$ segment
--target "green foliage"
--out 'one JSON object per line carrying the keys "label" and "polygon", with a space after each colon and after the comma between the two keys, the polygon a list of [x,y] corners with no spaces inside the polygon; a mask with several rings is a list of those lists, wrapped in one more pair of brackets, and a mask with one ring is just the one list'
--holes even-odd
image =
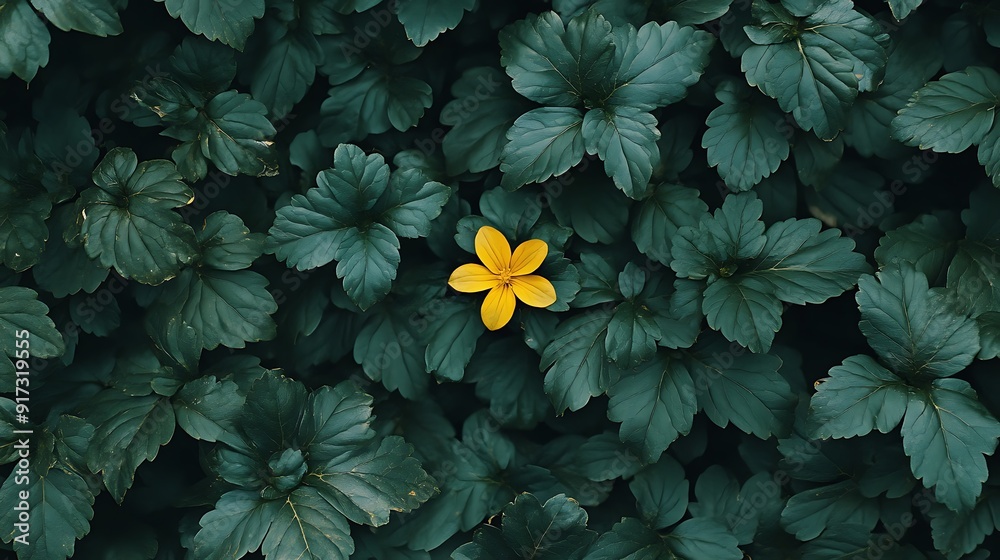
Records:
{"label": "green foliage", "polygon": [[703,213],[697,226],[679,227],[673,245],[671,266],[679,277],[706,282],[702,304],[709,326],[721,332],[728,339],[746,346],[753,352],[767,352],[781,324],[782,302],[792,304],[819,303],[836,296],[853,285],[858,275],[868,269],[863,257],[852,251],[854,244],[851,240],[842,238],[837,230],[819,231],[821,224],[815,219],[791,219],[775,223],[765,230],[765,224],[761,221],[762,203],[753,194],[728,196],[723,205],[713,214]]}
{"label": "green foliage", "polygon": [[123,277],[154,285],[174,277],[183,265],[189,263],[195,255],[194,232],[173,209],[189,204],[194,196],[174,166],[169,161],[155,160],[139,164],[136,155],[130,149],[118,148],[109,153],[94,171],[94,186],[81,193],[79,204],[81,217],[80,232],[87,254],[105,267],[113,266]]}
{"label": "green foliage", "polygon": [[0,557],[13,559],[204,560],[586,560],[985,559],[1000,543],[1000,401],[994,372],[1000,351],[1000,52],[1000,10],[986,0],[646,0],[458,1],[440,0],[0,0]]}
{"label": "green foliage", "polygon": [[[651,22],[637,30],[632,25],[614,26],[596,11],[589,11],[564,23],[553,11],[524,20],[500,33],[501,62],[512,79],[513,89],[530,100],[547,106],[519,116],[507,133],[508,142],[500,157],[504,186],[511,189],[564,173],[582,160],[584,152],[599,156],[614,184],[632,198],[644,198],[653,169],[659,161],[657,120],[648,111],[679,101],[702,74],[713,41],[706,33],[670,22],[661,26]],[[560,68],[574,69],[564,73]]]}
{"label": "green foliage", "polygon": [[791,113],[803,130],[812,131],[823,140],[832,140],[846,124],[847,112],[860,92],[873,90],[881,83],[887,58],[885,48],[890,38],[871,17],[854,10],[851,0],[839,0],[823,3],[783,0],[779,3],[772,3],[767,0],[754,0],[751,24],[745,31],[753,44],[743,52],[741,61],[748,83],[777,100],[783,110]]}
{"label": "green foliage", "polygon": [[271,250],[280,259],[301,270],[307,270],[338,260],[337,276],[344,279],[344,290],[359,307],[366,310],[388,293],[400,262],[398,237],[422,237],[430,233],[431,221],[439,215],[450,194],[448,186],[429,179],[424,172],[416,168],[399,170],[390,176],[389,168],[379,154],[366,156],[359,147],[341,144],[334,153],[334,167],[323,171],[317,176],[318,186],[309,190],[305,195],[296,195],[287,206],[281,208],[269,235]]}

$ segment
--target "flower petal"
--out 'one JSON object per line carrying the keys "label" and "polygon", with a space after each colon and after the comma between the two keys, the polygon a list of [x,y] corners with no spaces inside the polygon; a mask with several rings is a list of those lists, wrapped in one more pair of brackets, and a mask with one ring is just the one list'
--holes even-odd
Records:
{"label": "flower petal", "polygon": [[511,278],[511,285],[513,292],[517,298],[529,306],[543,308],[553,304],[557,298],[555,289],[549,280],[537,275],[526,275]]}
{"label": "flower petal", "polygon": [[511,275],[514,276],[529,274],[536,271],[546,258],[548,251],[547,243],[541,240],[533,239],[521,243],[515,250],[511,258]]}
{"label": "flower petal", "polygon": [[481,316],[484,324],[489,330],[494,331],[502,327],[508,323],[512,316],[516,305],[516,300],[513,292],[509,286],[501,284],[490,291],[487,295],[481,309]]}
{"label": "flower petal", "polygon": [[511,250],[508,242],[504,235],[495,228],[488,226],[483,226],[478,231],[475,240],[476,254],[487,268],[494,273],[499,274],[501,270],[508,269],[511,258]]}
{"label": "flower petal", "polygon": [[448,280],[448,284],[454,289],[458,291],[467,293],[478,292],[491,289],[497,286],[501,281],[498,276],[482,265],[476,264],[466,264],[455,269]]}

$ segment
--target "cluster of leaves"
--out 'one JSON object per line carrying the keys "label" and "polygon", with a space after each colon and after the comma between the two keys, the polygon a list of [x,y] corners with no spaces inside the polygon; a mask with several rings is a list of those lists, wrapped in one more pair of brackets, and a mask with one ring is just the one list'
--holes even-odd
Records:
{"label": "cluster of leaves", "polygon": [[[0,548],[23,560],[101,559],[566,560],[860,558],[982,560],[1000,544],[1000,399],[993,369],[1000,354],[1000,77],[1000,10],[986,0],[570,0],[499,2],[464,0],[0,0]],[[448,289],[449,273],[476,258],[476,235],[484,225],[498,229],[513,247],[533,238],[548,247],[537,273],[553,284],[557,301],[544,309],[519,305],[507,326],[488,332],[479,315],[483,296]],[[20,538],[21,491],[29,491],[30,535]],[[28,464],[20,463],[21,430],[31,430]]]}

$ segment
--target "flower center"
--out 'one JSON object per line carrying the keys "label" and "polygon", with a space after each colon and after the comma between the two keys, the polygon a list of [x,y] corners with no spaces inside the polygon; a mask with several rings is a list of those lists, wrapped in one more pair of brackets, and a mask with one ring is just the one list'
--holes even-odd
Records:
{"label": "flower center", "polygon": [[511,271],[508,267],[504,269],[501,269],[499,276],[501,281],[506,285],[510,285],[511,281]]}

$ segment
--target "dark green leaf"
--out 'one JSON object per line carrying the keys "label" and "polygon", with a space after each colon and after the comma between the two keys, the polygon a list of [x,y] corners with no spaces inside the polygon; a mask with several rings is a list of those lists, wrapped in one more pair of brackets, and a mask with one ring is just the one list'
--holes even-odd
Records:
{"label": "dark green leaf", "polygon": [[592,397],[605,393],[612,380],[614,366],[609,363],[604,351],[610,316],[607,312],[593,311],[567,320],[560,324],[555,333],[554,338],[546,347],[542,355],[541,369],[546,372],[544,382],[546,392],[549,396],[557,413],[562,414],[567,408],[574,411],[583,407]]}
{"label": "dark green leaf", "polygon": [[[101,265],[99,261],[90,258],[82,245],[70,246],[63,240],[62,235],[56,235],[47,242],[39,262],[33,267],[33,275],[39,286],[60,298],[82,291],[93,293],[108,276],[109,270]],[[68,227],[74,227],[73,222],[77,214],[72,205],[63,205],[54,212],[52,220],[53,227],[57,232]]]}
{"label": "dark green leaf", "polygon": [[[28,288],[17,286],[6,286],[0,289],[0,352],[12,358],[16,357],[19,348],[23,349],[27,345],[30,357],[47,358],[60,356],[66,350],[62,335],[48,316],[49,308],[37,299],[38,293]],[[13,376],[14,369],[9,361],[0,358],[0,362],[9,367],[8,374]],[[17,344],[20,339],[29,342]]]}
{"label": "dark green leaf", "polygon": [[962,306],[974,317],[985,312],[1000,311],[1000,289],[997,279],[1000,274],[1000,255],[997,248],[997,241],[1000,237],[995,218],[992,216],[999,194],[996,189],[987,188],[974,191],[970,197],[970,208],[962,212],[962,219],[967,228],[966,239],[958,242],[958,250],[948,269],[947,276],[947,284]]}
{"label": "dark green leaf", "polygon": [[432,88],[423,80],[402,75],[398,72],[385,72],[372,69],[362,73],[357,78],[331,88],[330,95],[321,107],[322,120],[319,129],[320,135],[326,145],[334,145],[341,142],[360,139],[370,134],[379,134],[390,130],[405,131],[415,126],[424,113],[433,104]]}
{"label": "dark green leaf", "polygon": [[841,232],[835,228],[820,232],[821,223],[814,219],[794,220],[790,219],[771,225],[765,233],[767,242],[760,253],[763,257],[745,276],[760,279],[771,285],[776,296],[783,301],[794,304],[821,303],[832,297],[838,296],[855,285],[859,276],[870,271],[863,255],[852,251],[855,245],[853,240],[841,236]]}
{"label": "dark green leaf", "polygon": [[876,274],[878,278],[866,275],[859,280],[859,290],[856,296],[861,312],[862,319],[859,325],[869,342],[885,363],[898,373],[909,375],[943,377],[959,372],[972,362],[979,350],[978,330],[975,322],[953,311],[943,296],[929,291],[926,277],[908,264],[884,269]]}
{"label": "dark green leaf", "polygon": [[340,145],[334,153],[334,167],[320,172],[317,178],[317,186],[308,190],[304,195],[295,195],[289,204],[279,209],[273,226],[269,232],[269,250],[279,259],[300,270],[308,270],[330,263],[343,242],[348,229],[358,221],[358,214],[371,210],[389,185],[389,168],[379,154],[366,155],[358,146]]}
{"label": "dark green leaf", "polygon": [[[282,506],[280,501],[266,501],[261,499],[257,492],[244,490],[232,490],[222,495],[217,502],[214,509],[205,514],[200,521],[201,528],[193,539],[193,548],[197,556],[209,560],[222,560],[228,558],[240,558],[248,552],[257,551]],[[338,514],[337,519],[344,523]],[[341,533],[347,533],[346,529]]]}
{"label": "dark green leaf", "polygon": [[770,176],[789,155],[790,145],[789,130],[785,122],[785,115],[770,104],[753,98],[734,84],[717,89],[716,96],[723,104],[711,112],[705,122],[708,127],[703,136],[701,146],[706,148],[709,165],[718,168],[719,174],[733,191],[747,191],[763,179]]}
{"label": "dark green leaf", "polygon": [[976,319],[979,328],[981,349],[977,357],[983,360],[988,360],[997,357],[1000,353],[1000,313],[994,312],[989,312],[979,315]]}
{"label": "dark green leaf", "polygon": [[479,306],[468,302],[445,302],[441,307],[435,322],[437,327],[430,335],[425,353],[426,369],[427,373],[434,373],[438,378],[453,381],[461,381],[476,348],[477,341],[486,329],[480,316]]}
{"label": "dark green leaf", "polygon": [[652,195],[639,205],[639,210],[632,223],[632,238],[639,250],[652,259],[662,264],[670,264],[672,257],[669,243],[662,240],[674,238],[678,229],[685,226],[696,226],[699,217],[707,212],[708,207],[698,196],[698,190],[669,183],[664,183],[654,188]]}
{"label": "dark green leaf", "polygon": [[517,341],[509,338],[505,338],[490,343],[475,353],[465,370],[466,380],[475,382],[477,397],[490,401],[490,413],[504,425],[532,427],[546,415],[551,408],[548,398],[545,394],[541,378],[538,374],[539,356]]}
{"label": "dark green leaf", "polygon": [[21,560],[61,560],[73,555],[76,540],[89,533],[95,497],[84,478],[78,474],[55,466],[39,475],[33,474],[28,478],[30,484],[17,483],[17,476],[13,471],[0,488],[0,506],[4,513],[0,515],[0,520],[6,528],[2,535],[5,543],[22,533],[15,528],[20,511],[16,508],[20,501],[19,492],[28,492],[30,513],[29,530],[24,532],[28,545],[18,541],[13,544],[13,549]]}
{"label": "dark green leaf", "polygon": [[502,474],[499,466],[485,453],[477,453],[465,445],[454,441],[448,459],[452,476],[443,481],[442,493],[418,509],[408,517],[408,523],[397,528],[389,542],[397,541],[415,550],[430,550],[439,546],[460,530],[468,531],[480,524],[485,517],[499,513],[504,504],[514,499],[514,493],[497,480]]}
{"label": "dark green leaf", "polygon": [[796,135],[793,148],[793,158],[795,163],[797,176],[802,183],[818,190],[824,189],[828,183],[837,178],[839,174],[834,173],[843,157],[844,149],[844,140],[839,136],[831,141],[824,141],[811,134],[801,132]]}
{"label": "dark green leaf", "polygon": [[34,78],[39,68],[46,66],[49,59],[48,47],[50,40],[50,34],[42,21],[33,11],[27,0],[13,0],[5,3],[5,8],[0,14],[0,78],[8,79],[12,73],[28,83]]}
{"label": "dark green leaf", "polygon": [[260,550],[269,558],[301,558],[305,560],[347,560],[354,549],[354,543],[350,536],[350,526],[342,516],[331,509],[328,501],[323,497],[318,489],[307,486],[300,486],[281,502],[272,519]]}
{"label": "dark green leaf", "polygon": [[732,0],[662,0],[652,6],[659,20],[675,21],[682,25],[688,25],[703,24],[727,14]]}
{"label": "dark green leaf", "polygon": [[875,155],[888,158],[902,153],[899,144],[891,139],[891,124],[898,111],[902,109],[916,90],[922,87],[940,70],[942,62],[942,47],[938,42],[928,39],[927,34],[918,28],[911,32],[907,29],[895,39],[887,62],[884,82],[874,91],[860,93],[850,112],[849,123],[844,133],[845,141],[866,158]]}
{"label": "dark green leaf", "polygon": [[582,132],[587,152],[592,155],[597,154],[605,164],[605,171],[613,180],[616,186],[631,198],[638,199],[644,198],[648,193],[648,185],[653,169],[659,162],[659,150],[656,143],[660,135],[655,117],[650,114],[631,107],[616,107],[610,110],[591,109],[584,115]]}
{"label": "dark green leaf", "polygon": [[[572,19],[567,27],[553,11],[532,15],[505,28],[500,34],[501,62],[512,79],[514,89],[527,98],[543,104],[565,107],[575,106],[586,96],[595,94],[602,86],[602,78],[610,73],[615,47],[612,42],[611,25],[596,12],[589,12]],[[510,133],[507,138],[514,140]]]}
{"label": "dark green leaf", "polygon": [[889,37],[873,19],[855,10],[851,0],[836,0],[821,4],[783,0],[781,4],[773,4],[766,0],[755,0],[753,7],[753,25],[744,28],[754,44],[742,54],[742,65],[749,83],[775,99],[783,110],[792,114],[803,129],[814,131],[821,139],[832,140],[846,124],[848,112],[859,92],[873,90],[881,82]]}
{"label": "dark green leaf", "polygon": [[411,511],[437,492],[434,480],[423,471],[418,460],[412,456],[412,447],[399,436],[390,436],[378,443],[371,444],[354,452],[334,457],[307,476],[305,483],[316,488],[321,496],[343,515],[355,523],[379,526],[388,523],[390,511]]}
{"label": "dark green leaf", "polygon": [[636,499],[639,513],[652,529],[663,529],[678,522],[683,516],[688,506],[688,482],[684,477],[684,470],[678,462],[669,456],[664,456],[655,464],[638,472],[628,486]]}
{"label": "dark green leaf", "polygon": [[817,391],[811,400],[811,420],[814,425],[812,433],[817,438],[846,438],[865,435],[875,429],[882,433],[887,433],[896,428],[905,413],[908,399],[908,389],[904,381],[867,356],[853,356],[846,359],[842,365],[832,368],[829,372],[829,378],[817,383]]}
{"label": "dark green leaf", "polygon": [[752,192],[726,196],[722,206],[711,215],[701,214],[698,226],[694,227],[687,226],[679,228],[673,240],[671,267],[679,277],[699,280],[718,275],[729,277],[738,270],[738,261],[758,257],[767,242],[764,233],[764,223],[760,221],[763,205]]}
{"label": "dark green leaf", "polygon": [[325,386],[313,392],[309,395],[299,430],[303,447],[307,450],[312,461],[324,464],[351,453],[371,442],[376,435],[370,426],[372,397],[364,393],[355,384],[344,382],[333,387]]}
{"label": "dark green leaf", "polygon": [[923,0],[887,0],[894,17],[898,20],[901,20],[905,18],[922,4]]}
{"label": "dark green leaf", "polygon": [[957,560],[974,551],[1000,524],[1000,494],[992,487],[987,487],[971,511],[956,513],[940,505],[931,509],[931,521],[932,535],[935,547],[944,553],[949,560]]}
{"label": "dark green leaf", "polygon": [[553,186],[553,191],[547,193],[546,199],[561,225],[573,228],[576,235],[589,242],[611,244],[627,229],[629,218],[629,208],[631,201],[618,190],[609,188],[606,179],[594,172],[573,176],[577,180],[565,186]]}
{"label": "dark green leaf", "polygon": [[182,265],[191,261],[196,253],[194,232],[173,209],[189,204],[194,198],[193,192],[184,182],[172,163],[162,160],[153,160],[140,163],[132,149],[117,148],[109,152],[94,171],[93,179],[97,186],[82,192],[82,235],[87,254],[106,267],[113,266],[122,276],[150,284],[159,284],[177,275]]}
{"label": "dark green leaf", "polygon": [[221,344],[230,348],[244,348],[247,342],[255,342],[275,338],[276,326],[271,316],[278,309],[272,293],[267,289],[268,281],[264,276],[249,270],[228,271],[209,268],[184,269],[179,277],[166,284],[156,303],[169,311],[164,317],[178,316],[199,334],[206,349],[213,349]]}
{"label": "dark green leaf", "polygon": [[670,535],[661,535],[632,518],[625,518],[609,531],[601,536],[588,553],[584,560],[640,560],[670,558],[677,558],[681,560],[697,560],[708,558],[723,560],[740,560],[744,555],[739,549],[735,538],[723,526],[712,520],[706,519],[690,519],[676,527]]}
{"label": "dark green leaf", "polygon": [[178,425],[193,438],[211,442],[218,441],[235,442],[235,422],[244,403],[244,397],[240,393],[237,385],[231,381],[219,381],[213,376],[205,376],[185,383],[172,400]]}
{"label": "dark green leaf", "polygon": [[617,306],[608,325],[605,343],[605,351],[608,357],[624,368],[635,367],[650,358],[656,352],[656,341],[662,337],[662,332],[652,313],[642,305],[626,301]]}
{"label": "dark green leaf", "polygon": [[354,302],[363,310],[367,309],[383,298],[390,290],[392,281],[396,276],[396,270],[399,264],[399,242],[395,234],[385,226],[377,223],[371,225],[365,232],[355,227],[345,230],[333,258],[338,259],[337,272],[338,278],[343,278],[345,290]]}
{"label": "dark green leaf", "polygon": [[251,233],[239,217],[224,211],[218,211],[205,218],[204,227],[196,235],[201,254],[200,264],[219,270],[241,270],[249,267],[263,252],[263,235]]}
{"label": "dark green leaf", "polygon": [[[170,58],[172,69],[171,74],[185,84],[194,88],[202,97],[207,98],[227,90],[237,74],[237,63],[233,49],[221,43],[210,41],[198,36],[187,36],[174,50]],[[140,90],[136,90],[141,98],[143,94]]]}
{"label": "dark green leaf", "polygon": [[972,66],[963,71],[948,74],[916,91],[909,102],[892,122],[892,137],[910,145],[942,152],[955,153],[963,151],[973,144],[980,144],[993,125],[995,109],[1000,103],[1000,75],[994,69]]}
{"label": "dark green leaf", "polygon": [[121,323],[121,310],[117,299],[111,296],[106,304],[89,305],[82,295],[70,297],[70,318],[84,332],[101,337],[106,337],[119,327]]}
{"label": "dark green leaf", "polygon": [[767,472],[758,473],[746,481],[741,488],[739,482],[723,468],[717,465],[713,465],[705,470],[698,478],[694,490],[697,501],[690,504],[688,509],[693,517],[712,519],[728,528],[741,544],[747,544],[753,541],[761,520],[768,520],[770,515],[776,520],[785,505],[785,498],[767,490],[775,482],[771,474]]}
{"label": "dark green leaf", "polygon": [[749,276],[743,276],[734,278],[720,278],[709,284],[705,290],[702,307],[710,327],[722,333],[727,339],[745,346],[755,353],[767,352],[770,348],[775,334],[781,326],[782,305],[772,284],[763,279]]}
{"label": "dark green leaf", "polygon": [[504,146],[500,158],[500,169],[504,173],[502,184],[507,188],[515,188],[525,184],[545,181],[551,177],[561,175],[580,162],[584,155],[583,116],[578,109],[562,107],[545,107],[529,111],[518,118],[507,132],[508,143]]}
{"label": "dark green leaf", "polygon": [[831,170],[827,182],[816,189],[806,189],[803,194],[810,213],[828,226],[841,228],[848,235],[857,236],[877,225],[877,218],[893,213],[895,196],[889,191],[883,189],[884,179],[882,175],[855,162],[842,163]]}
{"label": "dark green leaf", "polygon": [[263,28],[259,33],[265,46],[262,53],[251,62],[250,90],[254,99],[264,104],[270,111],[271,118],[280,118],[288,115],[293,106],[303,99],[315,79],[316,67],[322,62],[324,54],[314,35],[302,29],[291,29],[270,20],[265,20]]}
{"label": "dark green leaf", "polygon": [[595,533],[586,529],[587,514],[576,501],[561,494],[551,498],[543,504],[531,493],[523,493],[504,509],[500,531],[489,525],[478,531],[472,543],[460,547],[452,556],[455,560],[512,560],[521,559],[544,560],[580,560],[597,537]]}
{"label": "dark green leaf", "polygon": [[787,530],[803,541],[810,540],[820,535],[826,528],[845,522],[855,523],[869,531],[874,528],[879,518],[878,503],[868,499],[860,493],[856,482],[849,480],[797,493],[791,497],[781,515],[782,523]]}
{"label": "dark green leaf", "polygon": [[476,0],[461,0],[457,1],[441,0],[402,0],[398,3],[397,14],[400,22],[406,30],[407,35],[415,45],[422,47],[439,36],[442,32],[455,28],[461,20],[464,12],[472,10],[476,4]]}
{"label": "dark green leaf", "polygon": [[202,179],[205,175],[205,159],[210,160],[224,173],[234,176],[241,173],[253,176],[272,176],[278,173],[277,154],[269,138],[275,134],[275,128],[267,118],[267,107],[246,94],[231,90],[213,96],[194,120],[175,125],[165,130],[162,134],[184,142],[173,154],[173,158],[185,178],[192,181]]}
{"label": "dark green leaf", "polygon": [[24,271],[38,262],[45,248],[46,241],[49,237],[49,230],[45,222],[52,208],[52,203],[47,193],[40,186],[20,184],[19,177],[7,177],[0,169],[0,263],[17,272]]}
{"label": "dark green leaf", "polygon": [[[510,78],[500,70],[490,67],[476,67],[468,70],[451,86],[451,93],[455,97],[442,108],[440,119],[442,124],[452,126],[441,142],[449,173],[456,174],[466,171],[481,172],[499,166],[501,153],[507,141],[506,133],[518,117],[529,109],[530,105],[514,91],[510,84]],[[423,151],[432,151],[435,145],[424,139],[416,145]]]}
{"label": "dark green leaf", "polygon": [[635,372],[622,372],[621,378],[608,388],[608,418],[621,423],[620,432],[621,439],[642,449],[644,461],[654,462],[669,445],[679,437],[688,433],[691,429],[698,407],[696,386],[686,365],[678,356],[662,350]]}
{"label": "dark green leaf", "polygon": [[373,211],[379,215],[378,220],[394,232],[397,236],[408,238],[425,237],[431,232],[431,223],[441,212],[442,208],[451,196],[451,189],[443,184],[429,180],[425,174],[417,169],[408,168],[398,170],[391,176],[389,186],[377,203]]}
{"label": "dark green leaf", "polygon": [[430,377],[426,372],[425,359],[426,343],[413,326],[407,313],[397,313],[390,310],[381,310],[376,315],[368,319],[354,341],[353,359],[362,366],[365,373],[372,380],[379,381],[390,391],[398,390],[405,398],[416,398],[422,395],[427,389]]}
{"label": "dark green leaf", "polygon": [[156,456],[160,447],[168,442],[174,433],[175,417],[173,409],[168,400],[158,395],[133,396],[116,389],[106,389],[88,402],[84,417],[96,428],[92,442],[87,454],[87,465],[93,472],[101,474],[106,487],[114,498],[121,504],[126,492],[132,485],[136,468],[144,461],[152,461]]}
{"label": "dark green leaf", "polygon": [[903,226],[887,232],[879,241],[879,245],[874,254],[876,259],[881,266],[885,267],[891,264],[908,262],[927,277],[932,286],[943,284],[950,264],[956,252],[958,239],[961,234],[960,224],[953,214],[922,215],[912,222]]}
{"label": "dark green leaf", "polygon": [[[254,446],[265,456],[288,448],[296,434],[308,398],[306,389],[300,382],[269,372],[255,380],[249,388],[239,424],[246,441]],[[303,435],[307,436],[311,433],[306,431]]]}
{"label": "dark green leaf", "polygon": [[614,64],[619,69],[614,80],[614,88],[606,100],[609,105],[631,107],[640,111],[647,111],[677,102],[684,98],[688,88],[699,80],[708,63],[709,52],[714,44],[714,37],[707,32],[670,21],[663,24],[652,22],[647,23],[637,30],[629,24],[614,30],[615,52]]}
{"label": "dark green leaf", "polygon": [[777,371],[781,366],[781,360],[770,354],[748,354],[745,348],[716,339],[699,343],[688,357],[688,366],[697,387],[706,387],[697,393],[699,405],[713,422],[724,428],[731,422],[740,429],[761,438],[785,434],[789,428],[796,399],[787,382]]}
{"label": "dark green leaf", "polygon": [[115,5],[109,0],[84,0],[80,1],[64,0],[31,0],[34,7],[43,13],[52,24],[64,31],[76,30],[102,37],[119,34],[123,31]]}
{"label": "dark green leaf", "polygon": [[911,392],[901,430],[904,451],[910,457],[913,474],[928,488],[934,487],[936,500],[956,512],[968,511],[973,508],[988,474],[984,455],[993,455],[1000,432],[1000,425],[991,413],[978,401],[976,393],[967,382],[957,379],[935,379],[928,389]]}
{"label": "dark green leaf", "polygon": [[254,19],[264,16],[265,0],[251,0],[235,3],[224,0],[156,0],[166,2],[166,7],[170,15],[175,18],[180,18],[192,33],[200,34],[212,40],[218,40],[238,50],[243,50],[245,42],[254,29]]}

